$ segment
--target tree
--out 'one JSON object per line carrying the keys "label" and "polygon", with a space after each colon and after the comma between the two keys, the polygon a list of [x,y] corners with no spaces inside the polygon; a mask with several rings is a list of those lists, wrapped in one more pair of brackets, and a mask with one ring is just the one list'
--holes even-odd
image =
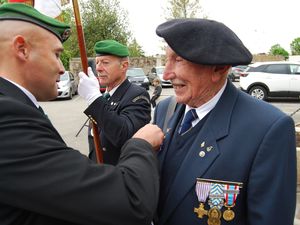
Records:
{"label": "tree", "polygon": [[291,50],[291,54],[294,55],[300,55],[300,37],[296,38],[295,38],[290,45]]}
{"label": "tree", "polygon": [[129,43],[128,47],[130,54],[131,57],[138,57],[143,56],[145,55],[144,51],[143,51],[141,46],[137,43],[137,42],[135,38],[132,40],[133,41]]}
{"label": "tree", "polygon": [[[166,18],[167,20],[177,18],[192,18],[196,17],[201,11],[202,13],[202,8],[200,5],[200,0],[170,0],[168,1],[167,12],[167,16]],[[205,17],[207,16],[202,16]]]}
{"label": "tree", "polygon": [[284,56],[285,59],[287,59],[289,55],[289,53],[283,48],[278,44],[274,45],[273,45],[270,50],[269,54],[274,55],[279,55]]}
{"label": "tree", "polygon": [[128,22],[127,13],[121,8],[118,0],[89,0],[82,4],[82,18],[83,24],[86,43],[87,52],[88,56],[93,56],[94,52],[93,48],[95,43],[100,40],[107,39],[112,39],[126,45],[131,37],[131,33],[128,29]]}

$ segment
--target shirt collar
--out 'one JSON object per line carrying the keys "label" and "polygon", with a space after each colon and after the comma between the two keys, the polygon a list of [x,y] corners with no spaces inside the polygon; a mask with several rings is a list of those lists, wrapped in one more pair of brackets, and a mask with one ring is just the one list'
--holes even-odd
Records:
{"label": "shirt collar", "polygon": [[123,82],[121,83],[112,89],[108,92],[107,91],[107,89],[105,93],[110,93],[108,94],[111,96],[112,96],[118,88]]}

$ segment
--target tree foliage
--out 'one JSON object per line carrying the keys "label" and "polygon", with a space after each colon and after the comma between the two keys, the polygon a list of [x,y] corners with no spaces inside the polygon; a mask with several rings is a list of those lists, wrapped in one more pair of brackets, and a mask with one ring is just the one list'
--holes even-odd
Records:
{"label": "tree foliage", "polygon": [[200,5],[200,0],[169,0],[168,3],[168,5],[166,9],[167,11],[167,16],[166,18],[167,20],[177,18],[190,18],[201,17],[198,15],[202,10],[201,6]]}
{"label": "tree foliage", "polygon": [[295,38],[290,45],[291,50],[291,54],[294,55],[300,55],[300,37],[296,38]]}
{"label": "tree foliage", "polygon": [[81,4],[82,8],[82,18],[85,36],[86,42],[87,54],[92,57],[93,53],[93,48],[95,43],[100,40],[107,39],[111,39],[121,42],[119,43],[127,44],[129,39],[131,38],[131,33],[128,29],[128,24],[127,13],[121,8],[118,0],[90,0],[84,3],[86,4]]}
{"label": "tree foliage", "polygon": [[269,54],[274,55],[279,55],[284,56],[285,59],[287,59],[289,55],[289,53],[283,48],[278,44],[274,45],[273,45],[270,50]]}
{"label": "tree foliage", "polygon": [[135,38],[129,43],[128,47],[130,54],[131,57],[138,57],[145,56],[145,55],[144,51],[143,51],[141,46],[137,43],[136,39]]}

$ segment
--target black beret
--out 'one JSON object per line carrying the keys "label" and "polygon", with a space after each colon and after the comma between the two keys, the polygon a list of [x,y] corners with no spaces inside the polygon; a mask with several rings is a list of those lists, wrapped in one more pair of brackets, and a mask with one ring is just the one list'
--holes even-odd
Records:
{"label": "black beret", "polygon": [[187,60],[197,64],[210,65],[230,65],[234,66],[239,65],[248,65],[252,60],[252,55],[248,49],[243,44],[234,32],[222,23],[216,21],[205,19],[173,19],[158,26],[156,30],[157,35],[163,38],[176,54]]}

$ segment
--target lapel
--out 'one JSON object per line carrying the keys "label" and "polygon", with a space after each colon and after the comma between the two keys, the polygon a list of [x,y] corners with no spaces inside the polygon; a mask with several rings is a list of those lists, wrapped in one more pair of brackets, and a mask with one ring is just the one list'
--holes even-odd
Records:
{"label": "lapel", "polygon": [[32,101],[27,97],[25,93],[16,86],[10,82],[1,77],[0,78],[0,93],[6,96],[12,97],[12,98],[28,105],[32,106],[36,108],[36,107]]}
{"label": "lapel", "polygon": [[125,95],[127,91],[130,86],[131,83],[126,79],[117,89],[111,97],[109,98],[108,102],[111,108],[118,108],[116,107],[120,104],[119,103],[123,96],[125,96]]}
{"label": "lapel", "polygon": [[[182,163],[171,187],[165,204],[164,210],[160,219],[160,224],[164,224],[172,213],[184,198],[189,191],[195,186],[196,180],[199,177],[205,177],[205,173],[212,165],[221,152],[217,144],[218,140],[228,135],[228,133],[232,111],[239,92],[229,81],[224,92],[216,106],[211,112],[207,120],[191,146],[190,149]],[[177,124],[179,121],[181,116],[184,111],[184,106],[180,106],[180,109],[176,110],[173,117],[170,120],[169,127],[170,133],[167,134],[162,152],[158,155],[162,165],[165,158],[166,152]]]}
{"label": "lapel", "polygon": [[[11,99],[14,101],[19,101],[26,105],[28,105],[34,108],[35,110],[40,111],[34,104],[27,96],[23,91],[16,86],[10,82],[0,77],[0,94],[4,95],[7,97],[13,98]],[[60,135],[54,127],[50,120],[49,119],[45,114],[41,112],[43,115],[48,124],[52,127],[53,130],[61,140],[62,141],[64,142]]]}

